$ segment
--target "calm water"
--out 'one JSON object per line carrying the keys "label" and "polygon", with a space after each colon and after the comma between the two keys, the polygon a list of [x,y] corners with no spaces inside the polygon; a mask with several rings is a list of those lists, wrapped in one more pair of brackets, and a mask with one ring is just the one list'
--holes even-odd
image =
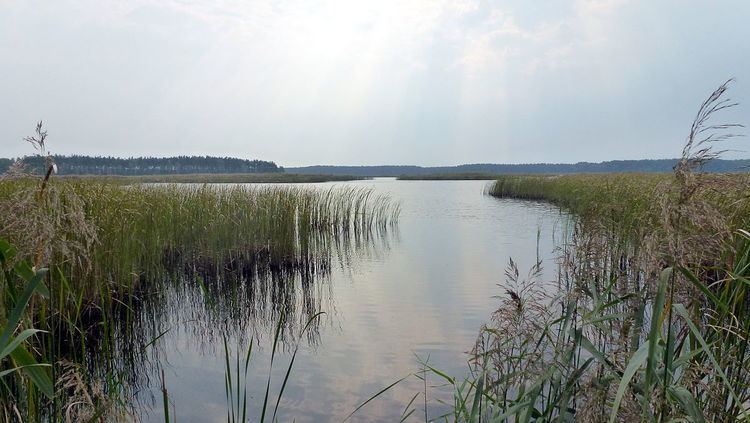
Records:
{"label": "calm water", "polygon": [[[336,184],[368,186],[401,202],[402,211],[398,227],[370,242],[360,242],[349,253],[334,261],[331,274],[307,284],[292,281],[292,297],[283,300],[294,307],[293,325],[286,336],[285,352],[277,356],[271,375],[271,407],[275,400],[301,327],[314,311],[326,312],[301,341],[299,352],[280,407],[279,421],[316,422],[341,421],[363,401],[387,385],[421,368],[416,357],[429,358],[429,364],[461,379],[467,372],[468,353],[481,327],[499,303],[493,296],[503,294],[496,284],[502,281],[507,262],[512,256],[523,273],[536,261],[537,252],[543,260],[547,279],[555,278],[554,245],[565,219],[556,208],[539,203],[497,199],[482,195],[486,181],[397,181],[389,178]],[[224,386],[225,364],[221,333],[228,333],[230,349],[246,346],[249,338],[256,339],[247,379],[252,421],[258,419],[268,376],[272,335],[274,330],[273,303],[250,319],[214,315],[188,294],[173,298],[161,325],[170,331],[157,341],[150,365],[140,370],[152,383],[141,391],[143,420],[163,423],[161,396],[155,373],[163,367],[173,412],[180,422],[224,422],[227,410]],[[411,376],[359,411],[350,421],[396,421],[413,395],[424,390],[422,381]],[[434,378],[428,381],[428,413],[432,418],[446,411],[436,400],[450,398]],[[425,421],[421,394],[413,406],[418,409],[410,421]],[[234,330],[219,329],[241,320]],[[331,184],[316,184],[311,189],[330,188]]]}

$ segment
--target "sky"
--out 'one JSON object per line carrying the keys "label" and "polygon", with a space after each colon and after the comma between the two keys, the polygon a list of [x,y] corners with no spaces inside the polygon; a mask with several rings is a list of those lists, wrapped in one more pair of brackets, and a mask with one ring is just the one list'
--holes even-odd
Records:
{"label": "sky", "polygon": [[[457,0],[128,0],[0,0],[0,158],[34,153],[22,138],[33,133],[36,122],[42,119],[49,133],[48,146],[53,153],[121,156],[217,155],[272,160],[283,166],[326,164],[348,165],[567,162],[677,157],[701,101],[726,79],[736,78],[728,95],[741,104],[720,117],[717,123],[750,123],[750,1],[511,0],[507,1]],[[748,138],[726,146],[734,150],[727,158],[749,158]]]}

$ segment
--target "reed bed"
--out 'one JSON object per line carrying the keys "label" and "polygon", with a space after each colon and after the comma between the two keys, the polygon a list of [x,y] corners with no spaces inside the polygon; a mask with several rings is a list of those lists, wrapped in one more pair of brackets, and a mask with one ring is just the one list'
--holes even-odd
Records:
{"label": "reed bed", "polygon": [[498,176],[488,188],[487,193],[498,198],[512,198],[530,200],[541,200],[555,203],[579,214],[590,210],[597,212],[594,208],[599,204],[606,204],[610,206],[618,200],[622,201],[632,213],[637,213],[655,198],[655,190],[659,185],[672,180],[674,176],[670,174],[573,174],[571,175],[525,175],[521,176],[511,175]]}
{"label": "reed bed", "polygon": [[[666,205],[677,203],[680,199],[679,182],[674,174],[577,174],[553,176],[502,176],[487,187],[486,193],[497,198],[510,198],[551,202],[564,208],[582,219],[602,224],[606,218],[608,227],[623,241],[630,243],[646,238],[649,232],[662,229]],[[735,228],[747,227],[750,212],[744,200],[750,179],[750,174],[702,174],[700,194],[692,202],[704,208],[711,207],[714,213],[713,218]]]}
{"label": "reed bed", "polygon": [[[476,393],[477,380],[482,377],[485,412],[512,419],[534,415],[536,421],[568,420],[601,422],[630,421],[748,421],[747,408],[750,397],[750,355],[747,351],[750,328],[750,284],[746,283],[749,271],[750,238],[744,228],[750,227],[750,176],[693,174],[685,182],[685,175],[572,175],[556,177],[505,177],[491,186],[487,193],[498,197],[551,201],[575,213],[575,226],[561,247],[557,282],[542,280],[537,267],[525,276],[511,263],[502,286],[501,305],[481,332],[476,348],[477,373],[461,394]],[[457,408],[469,414],[471,403]]]}
{"label": "reed bed", "polygon": [[264,252],[274,258],[299,257],[304,254],[326,254],[326,244],[334,234],[361,234],[381,229],[396,221],[399,211],[398,206],[385,197],[375,195],[368,189],[350,188],[315,190],[292,187],[267,186],[259,187],[195,185],[138,185],[126,187],[95,181],[58,181],[51,187],[46,204],[40,209],[33,193],[35,185],[28,180],[5,180],[0,185],[0,201],[7,216],[0,228],[0,237],[6,238],[26,256],[42,255],[41,260],[62,270],[63,274],[85,292],[82,297],[92,299],[103,282],[118,287],[131,287],[162,267],[165,256],[177,252],[182,256],[209,257],[220,255]]}
{"label": "reed bed", "polygon": [[574,212],[577,221],[561,248],[557,281],[543,281],[537,264],[526,276],[511,262],[501,287],[499,308],[481,331],[474,352],[474,374],[462,382],[441,374],[455,389],[456,404],[450,417],[457,421],[567,421],[606,422],[652,421],[723,422],[750,421],[750,231],[750,178],[747,174],[718,175],[701,172],[702,166],[720,153],[711,149],[711,143],[732,137],[723,132],[736,126],[708,123],[712,114],[733,104],[722,98],[727,87],[725,83],[701,107],[673,175],[620,174],[616,175],[510,176],[500,178],[487,191],[495,197],[550,201]]}
{"label": "reed bed", "polygon": [[[99,413],[122,414],[122,406],[114,413],[109,410],[127,400],[137,386],[132,374],[123,373],[123,365],[133,367],[146,364],[140,352],[160,335],[160,305],[167,304],[165,291],[185,283],[193,293],[199,285],[205,294],[230,299],[219,302],[225,310],[252,310],[259,297],[274,297],[264,310],[276,310],[275,315],[266,315],[265,319],[285,319],[297,302],[311,314],[317,306],[308,289],[314,277],[326,274],[337,251],[351,239],[360,240],[386,230],[398,219],[399,207],[388,198],[360,188],[308,189],[290,186],[124,185],[98,180],[40,179],[27,176],[0,179],[0,238],[14,246],[15,253],[2,263],[6,272],[25,262],[32,269],[50,268],[44,275],[44,282],[50,289],[50,300],[34,295],[24,311],[24,327],[44,329],[26,340],[44,362],[54,364],[49,376],[61,391],[49,400],[41,400],[40,390],[28,384],[29,375],[19,372],[15,379],[4,378],[2,417],[12,419],[17,409],[27,418],[63,419],[75,398],[88,397],[90,401],[72,408],[88,410],[73,413],[73,420],[89,418]],[[4,272],[4,288],[0,293],[0,316],[6,316],[15,307],[15,291],[23,289],[24,279]],[[298,302],[293,295],[295,278],[300,278],[308,288]],[[0,372],[15,363],[0,363]]]}

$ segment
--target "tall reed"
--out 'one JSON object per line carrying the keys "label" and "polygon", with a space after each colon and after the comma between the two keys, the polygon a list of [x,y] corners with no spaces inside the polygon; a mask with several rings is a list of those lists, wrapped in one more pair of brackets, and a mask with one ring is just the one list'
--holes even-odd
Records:
{"label": "tall reed", "polygon": [[[159,329],[140,316],[161,314],[166,290],[174,289],[174,283],[198,284],[217,293],[217,286],[250,293],[268,288],[267,279],[273,280],[275,292],[293,292],[296,287],[276,288],[297,274],[310,284],[315,275],[326,273],[343,239],[368,237],[387,229],[398,219],[399,205],[366,189],[350,188],[313,189],[285,186],[138,185],[126,186],[98,180],[55,180],[49,171],[43,180],[26,174],[4,176],[0,181],[0,239],[6,238],[18,249],[13,261],[3,265],[7,270],[23,259],[51,269],[44,278],[52,293],[49,301],[34,300],[25,312],[27,318],[38,323],[48,334],[33,341],[42,358],[54,365],[52,377],[58,384],[59,394],[51,401],[39,401],[33,407],[53,419],[63,418],[66,412],[77,419],[120,412],[118,402],[129,397],[138,384],[134,374],[123,371],[122,362],[144,363],[141,352],[159,336]],[[242,288],[228,284],[228,274],[239,275]],[[286,305],[278,309],[290,311]]]}
{"label": "tall reed", "polygon": [[709,123],[711,115],[734,104],[722,98],[728,86],[724,83],[701,106],[674,175],[587,175],[502,177],[487,190],[493,196],[552,201],[576,213],[576,225],[562,251],[559,277],[555,287],[543,284],[535,271],[524,279],[511,264],[504,284],[501,307],[482,331],[475,351],[477,375],[457,390],[457,398],[475,397],[475,403],[457,402],[456,421],[475,421],[488,417],[493,421],[750,421],[747,408],[750,403],[750,355],[747,351],[750,322],[750,285],[747,281],[749,247],[746,229],[750,226],[750,178],[746,174],[712,175],[701,172],[702,165],[717,155],[710,143],[732,137],[723,132],[737,125]]}

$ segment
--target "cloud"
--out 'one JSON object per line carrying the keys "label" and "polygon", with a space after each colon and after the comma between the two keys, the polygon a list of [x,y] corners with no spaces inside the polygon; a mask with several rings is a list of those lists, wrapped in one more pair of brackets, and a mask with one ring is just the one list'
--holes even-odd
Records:
{"label": "cloud", "polygon": [[468,27],[463,35],[464,52],[455,62],[461,66],[465,66],[470,73],[499,71],[511,61],[525,73],[560,69],[590,62],[592,58],[601,55],[596,50],[607,46],[611,38],[620,36],[617,19],[619,10],[627,5],[627,1],[623,0],[595,1],[591,0],[580,0],[572,3],[562,14],[523,25],[519,24],[512,11],[495,8],[486,10],[478,26]]}
{"label": "cloud", "polygon": [[724,78],[738,77],[735,98],[742,101],[748,94],[743,81],[750,78],[748,31],[742,19],[750,4],[730,1],[707,5],[696,1],[678,2],[551,0],[545,2],[461,0],[306,1],[154,0],[112,1],[68,0],[57,2],[4,2],[0,19],[0,92],[6,100],[0,111],[0,132],[7,156],[27,153],[19,141],[40,117],[49,122],[52,139],[60,139],[60,152],[99,154],[225,154],[272,159],[284,165],[323,163],[390,163],[448,164],[467,161],[569,161],[673,155],[672,145],[644,141],[653,137],[672,138],[694,111],[692,106]]}

